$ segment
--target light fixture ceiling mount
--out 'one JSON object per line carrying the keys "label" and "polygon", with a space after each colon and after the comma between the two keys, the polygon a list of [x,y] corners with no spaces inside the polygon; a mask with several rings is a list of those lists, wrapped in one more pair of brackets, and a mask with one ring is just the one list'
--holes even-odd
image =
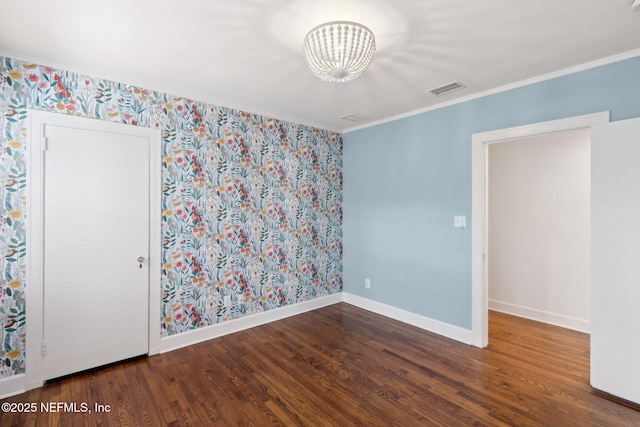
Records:
{"label": "light fixture ceiling mount", "polygon": [[328,82],[348,82],[358,77],[365,71],[372,59],[375,52],[375,38],[372,32],[366,26],[350,21],[332,21],[315,27],[309,31],[305,38],[303,47],[308,66],[317,77]]}

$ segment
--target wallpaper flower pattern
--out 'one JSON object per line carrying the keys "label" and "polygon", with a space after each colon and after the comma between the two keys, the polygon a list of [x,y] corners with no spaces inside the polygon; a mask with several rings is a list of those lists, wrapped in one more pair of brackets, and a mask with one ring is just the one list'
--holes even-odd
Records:
{"label": "wallpaper flower pattern", "polygon": [[[163,141],[162,180],[162,316],[162,335],[167,336],[342,291],[342,139],[337,133],[294,124],[58,69],[0,57],[0,326],[0,378],[25,372],[25,323],[26,225],[26,147],[28,140],[27,109],[37,109],[161,129]],[[224,297],[228,295],[233,303],[225,307]],[[240,294],[245,302],[237,302]]]}

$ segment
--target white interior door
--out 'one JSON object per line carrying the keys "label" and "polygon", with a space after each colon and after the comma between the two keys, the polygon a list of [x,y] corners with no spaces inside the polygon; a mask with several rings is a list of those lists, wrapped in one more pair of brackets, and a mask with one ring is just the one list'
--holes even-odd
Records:
{"label": "white interior door", "polygon": [[640,119],[632,119],[592,127],[592,211],[591,215],[592,231],[591,366],[591,383],[594,388],[640,404],[640,149]]}
{"label": "white interior door", "polygon": [[44,188],[43,265],[44,338],[43,347],[43,379],[50,379],[147,353],[149,348],[148,334],[149,276],[148,266],[149,246],[149,138],[91,129],[92,120],[84,119],[85,128],[45,124],[46,149],[44,153],[43,184]]}

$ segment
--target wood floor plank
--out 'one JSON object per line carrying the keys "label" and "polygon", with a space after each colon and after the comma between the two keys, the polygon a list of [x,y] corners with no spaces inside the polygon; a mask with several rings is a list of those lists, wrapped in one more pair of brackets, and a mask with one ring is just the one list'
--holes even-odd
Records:
{"label": "wood floor plank", "polygon": [[161,426],[266,426],[432,426],[552,426],[640,426],[640,412],[637,407],[617,403],[594,391],[589,384],[589,335],[494,312],[490,313],[490,343],[488,349],[478,349],[342,303],[161,355],[133,360],[61,379],[36,390],[0,401],[42,404],[49,402],[100,404],[111,407],[109,412],[74,413],[70,412],[0,413],[0,426]]}

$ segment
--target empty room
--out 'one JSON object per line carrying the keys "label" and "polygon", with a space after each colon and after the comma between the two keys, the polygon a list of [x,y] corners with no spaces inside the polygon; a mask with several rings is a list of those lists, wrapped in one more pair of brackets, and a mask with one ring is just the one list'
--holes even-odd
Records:
{"label": "empty room", "polygon": [[56,425],[377,426],[640,425],[640,221],[640,0],[541,0],[536,2],[437,0],[282,0],[88,1],[0,1],[0,426]]}

